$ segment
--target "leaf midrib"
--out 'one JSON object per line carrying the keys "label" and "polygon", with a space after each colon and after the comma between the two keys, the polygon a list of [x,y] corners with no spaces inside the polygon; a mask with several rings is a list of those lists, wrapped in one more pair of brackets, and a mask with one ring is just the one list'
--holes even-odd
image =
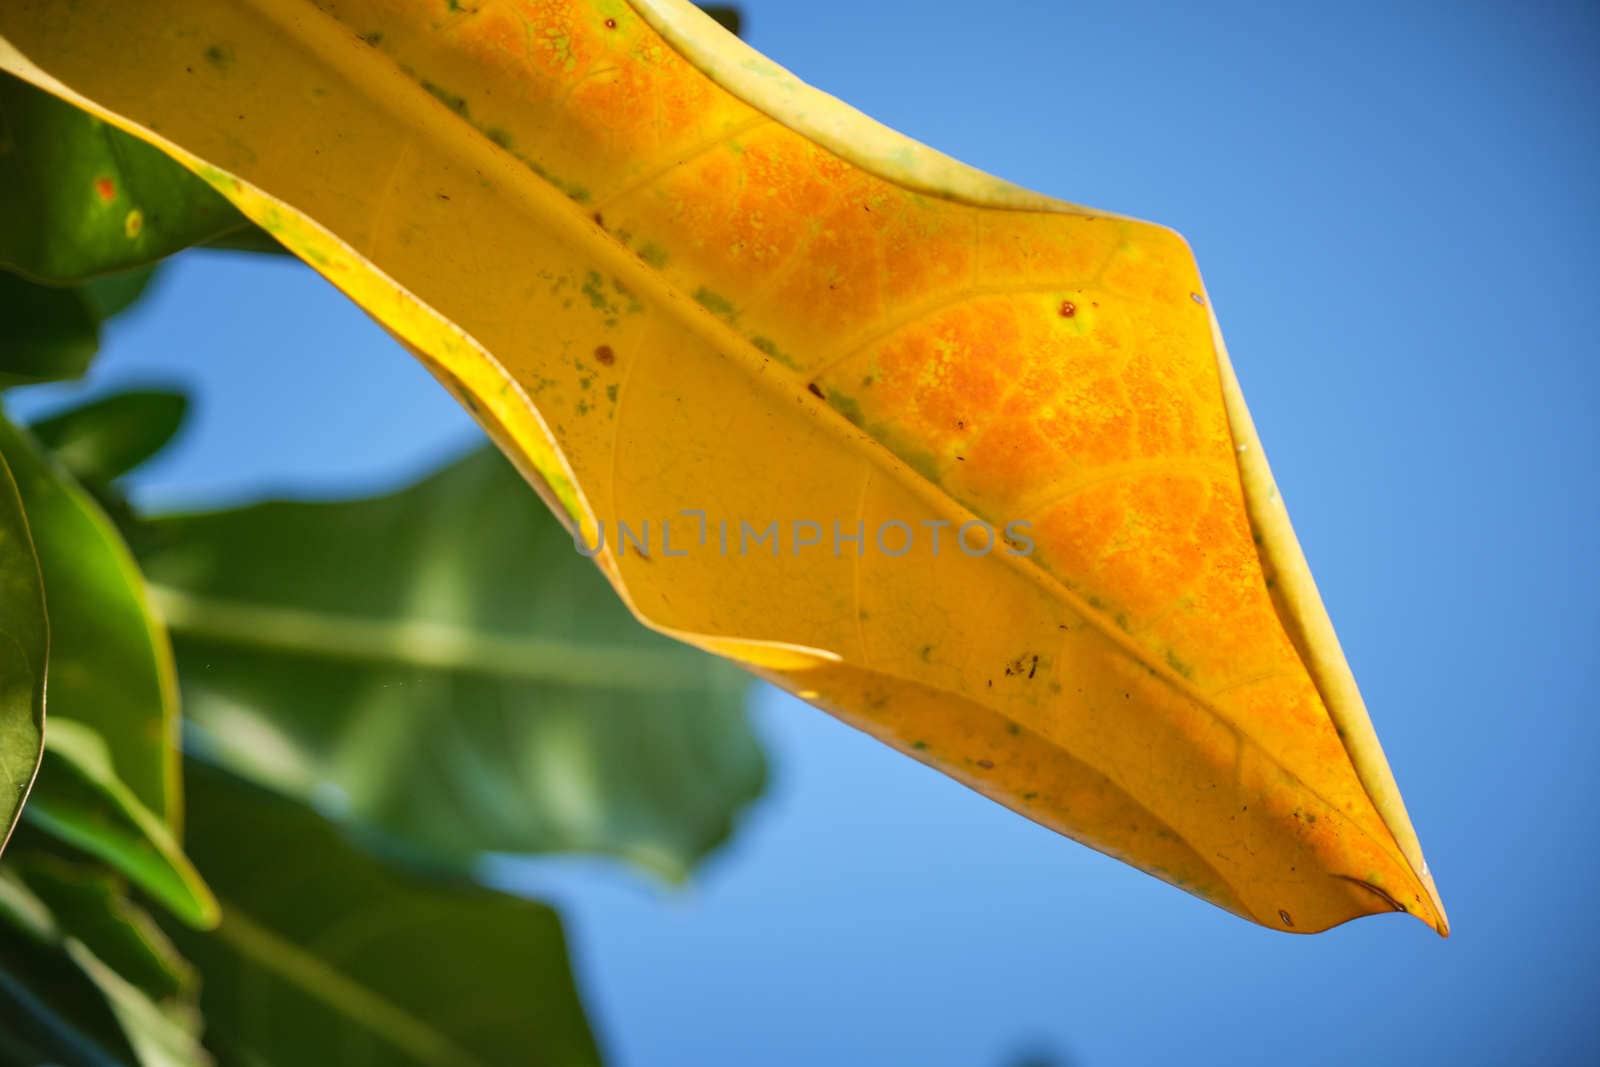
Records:
{"label": "leaf midrib", "polygon": [[706,688],[706,672],[700,664],[686,663],[682,654],[615,644],[587,644],[530,637],[511,637],[428,620],[397,621],[197,595],[169,586],[153,584],[148,589],[151,606],[174,632],[184,636],[320,659],[403,664],[410,667],[478,674],[509,680],[611,689],[653,691],[669,690],[690,691]]}
{"label": "leaf midrib", "polygon": [[[741,334],[616,243],[594,241],[588,209],[575,203],[552,184],[523,168],[521,172],[534,180],[517,181],[509,195],[588,248],[612,273],[627,279],[630,287],[654,295],[663,310],[712,342],[712,347],[744,366],[752,379],[789,400],[802,391],[797,376],[765,374],[767,360]],[[1290,771],[1268,746],[1224,713],[1210,696],[1154,656],[1138,640],[1123,632],[1052,572],[1032,558],[1009,556],[997,557],[1074,611],[1111,643],[1149,669],[1152,674],[1238,736],[1247,740],[1330,809],[1339,811],[1364,835],[1405,864],[1404,856],[1386,823],[1381,836]],[[960,518],[975,517],[970,507],[915,472],[893,450],[878,443],[861,461],[887,470],[901,485],[937,510]],[[444,143],[471,155],[498,159],[498,150],[482,137],[459,137],[458,122],[477,132],[470,122],[448,109],[419,111],[414,127],[421,137],[443,136]],[[310,21],[295,26],[297,43],[335,69],[388,61],[367,55],[326,48],[334,37]],[[834,408],[819,404],[807,412],[847,437],[861,432]],[[499,376],[514,381],[494,354],[473,340],[472,349]],[[269,19],[284,24],[289,13],[276,0],[257,9]],[[412,78],[393,66],[384,75],[406,85],[406,93],[425,92]],[[453,327],[457,319],[411,293],[409,297]],[[902,179],[879,174],[901,187],[916,190]],[[601,684],[621,685],[621,676],[604,678]],[[265,199],[282,203],[276,193],[262,189]],[[354,253],[375,273],[378,269],[360,253]],[[382,106],[396,107],[401,94]],[[380,658],[393,659],[392,649]],[[523,396],[529,410],[538,410]]]}
{"label": "leaf midrib", "polygon": [[[767,374],[767,359],[743,335],[618,243],[593,240],[589,209],[574,202],[547,179],[523,165],[509,195],[587,247],[604,266],[638,292],[653,294],[664,314],[675,317],[743,368],[750,379],[788,401],[804,392],[799,374]],[[1291,770],[1268,745],[1222,711],[1211,696],[1183,677],[1065,584],[1062,578],[1033,558],[1009,554],[992,558],[1017,571],[1082,618],[1114,646],[1150,670],[1153,675],[1235,735],[1247,741],[1309,793],[1406,866],[1403,852],[1385,823],[1386,840]],[[978,517],[972,507],[921,475],[882,441],[874,440],[876,447],[861,454],[861,462],[882,470],[917,497],[958,524]],[[469,120],[447,109],[440,113],[427,109],[434,122],[417,127],[421,136],[442,136],[445,143],[473,155],[498,152]],[[862,432],[835,408],[823,403],[806,407],[807,415],[830,426],[838,437],[847,439]],[[387,64],[386,75],[422,93],[414,78],[383,58],[369,56],[365,50],[353,62]],[[478,355],[501,375],[510,378],[499,359],[484,346],[473,345]],[[851,162],[910,191],[917,191],[902,178],[884,174],[855,160]],[[450,324],[459,320],[413,294],[412,299]],[[336,68],[352,61],[348,55],[318,57]],[[1041,211],[1043,207],[1021,208],[981,205],[999,210]],[[276,20],[284,14],[270,5],[261,10]],[[733,94],[747,105],[762,110],[741,94]],[[795,129],[780,116],[771,115],[781,125]],[[462,125],[475,135],[460,136]],[[537,410],[529,399],[522,397],[530,410]]]}
{"label": "leaf midrib", "polygon": [[409,1054],[416,1062],[436,1067],[488,1067],[487,1063],[438,1031],[365,986],[248,918],[231,903],[224,902],[224,918],[213,935],[285,982],[304,991],[382,1041]]}

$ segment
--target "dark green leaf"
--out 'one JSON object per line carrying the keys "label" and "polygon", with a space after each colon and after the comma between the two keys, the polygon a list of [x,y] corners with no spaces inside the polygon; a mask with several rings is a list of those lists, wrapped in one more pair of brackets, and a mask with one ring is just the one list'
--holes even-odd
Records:
{"label": "dark green leaf", "polygon": [[157,271],[156,266],[147,266],[91,278],[79,287],[89,301],[92,308],[102,321],[109,319],[123,312],[145,294]]}
{"label": "dark green leaf", "polygon": [[[7,999],[11,994],[9,975],[0,967],[0,1064],[4,1067],[62,1067],[67,1064],[76,1067],[85,1063],[95,1064],[103,1061],[80,1059],[70,1046],[65,1047],[52,1040],[49,1033],[40,1034],[33,1029],[34,1019],[22,1012],[21,1005],[14,1004]],[[18,986],[18,991],[25,994],[25,988]]]}
{"label": "dark green leaf", "polygon": [[250,225],[222,196],[160,151],[10,74],[0,74],[0,264],[42,281],[62,283],[151,263],[180,249]]}
{"label": "dark green leaf", "polygon": [[205,977],[201,996],[209,1043],[226,1061],[283,1067],[334,1062],[379,1066],[545,1064],[579,1067],[599,1060],[570,972],[564,938],[557,914],[543,905],[474,887],[412,879],[357,850],[334,826],[307,808],[191,761],[188,776],[193,800],[189,844],[223,901],[223,924],[209,936],[178,931],[179,944]]}
{"label": "dark green leaf", "polygon": [[75,288],[58,288],[37,284],[0,269],[0,388],[72,378],[82,375],[92,361],[99,345],[99,317],[82,292]]}
{"label": "dark green leaf", "polygon": [[622,855],[676,878],[728,833],[737,810],[760,794],[764,762],[746,719],[743,676],[723,663],[639,627],[546,508],[498,453],[486,449],[395,495],[342,504],[275,503],[154,523],[144,558],[157,608],[173,626],[191,732],[206,753],[282,791],[342,805],[341,812],[464,864],[480,852],[597,851]]}
{"label": "dark green leaf", "polygon": [[742,26],[743,22],[741,9],[731,5],[723,5],[709,4],[701,6],[703,11],[736,36],[742,34]]}
{"label": "dark green leaf", "polygon": [[0,1039],[6,1042],[0,1064],[61,1064],[76,1067],[126,1067],[135,1062],[135,1055],[102,993],[55,941],[39,942],[8,926],[5,903],[7,887],[4,872],[0,872]]}
{"label": "dark green leaf", "polygon": [[39,764],[42,750],[48,639],[42,581],[22,503],[4,449],[0,447],[0,850],[10,836]]}
{"label": "dark green leaf", "polygon": [[187,409],[187,398],[179,393],[155,390],[137,390],[110,395],[52,415],[31,425],[30,432],[82,483],[97,486],[107,484],[150,458],[168,444],[180,429]]}
{"label": "dark green leaf", "polygon": [[125,881],[103,867],[69,860],[38,851],[27,851],[7,857],[9,865],[49,908],[61,928],[85,943],[102,961],[157,1002],[183,997],[194,989],[194,974],[153,919],[128,897]]}
{"label": "dark green leaf", "polygon": [[146,267],[93,278],[77,286],[58,287],[34,283],[8,271],[0,270],[0,389],[78,377],[86,372],[99,348],[101,323],[125,310],[145,293],[156,268]]}
{"label": "dark green leaf", "polygon": [[0,1054],[49,1057],[45,1062],[87,1067],[199,1067],[210,1062],[195,1038],[196,1019],[184,1010],[161,1007],[105,964],[84,943],[62,928],[43,901],[9,871],[0,870],[0,1032],[8,1041],[0,1044]]}
{"label": "dark green leaf", "polygon": [[0,452],[9,462],[27,514],[42,573],[50,618],[49,704],[51,713],[82,721],[99,733],[114,754],[115,774],[145,806],[175,825],[181,806],[176,747],[176,687],[166,633],[147,613],[143,578],[113,524],[68,473],[42,453],[30,435],[0,418]]}
{"label": "dark green leaf", "polygon": [[288,257],[293,255],[273,236],[260,228],[252,226],[244,229],[232,231],[204,243],[203,247],[219,250],[281,255]]}
{"label": "dark green leaf", "polygon": [[105,742],[90,727],[52,713],[46,735],[45,756],[36,788],[24,812],[30,822],[45,832],[110,864],[183,921],[200,928],[215,924],[217,903],[164,822],[146,808],[116,776]]}

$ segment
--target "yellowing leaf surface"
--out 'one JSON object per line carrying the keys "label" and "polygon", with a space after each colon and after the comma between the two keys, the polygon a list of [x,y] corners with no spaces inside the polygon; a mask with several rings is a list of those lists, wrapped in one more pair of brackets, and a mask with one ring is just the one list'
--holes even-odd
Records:
{"label": "yellowing leaf surface", "polygon": [[[1188,247],[1161,227],[1060,203],[997,181],[894,134],[773,66],[681,0],[8,0],[0,17],[4,65],[172,152],[380,320],[461,398],[578,533],[634,612],[651,625],[730,658],[1015,810],[1269,928],[1312,932],[1369,912],[1407,910],[1444,933],[1447,923],[1391,775],[1274,488]],[[619,520],[649,543],[618,542]],[[775,521],[778,544],[752,540]]]}

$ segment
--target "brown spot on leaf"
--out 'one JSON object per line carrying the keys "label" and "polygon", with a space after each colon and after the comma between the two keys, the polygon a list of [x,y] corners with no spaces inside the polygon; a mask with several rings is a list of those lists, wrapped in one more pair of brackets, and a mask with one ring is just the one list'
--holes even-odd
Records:
{"label": "brown spot on leaf", "polygon": [[826,399],[824,392],[821,389],[816,383],[812,382],[813,383],[808,383],[807,390],[820,399]]}
{"label": "brown spot on leaf", "polygon": [[1059,314],[1065,318],[1071,318],[1075,316],[1077,309],[1076,304],[1070,300],[1063,300],[1059,308]]}
{"label": "brown spot on leaf", "polygon": [[994,765],[993,761],[986,759],[980,759],[975,762],[977,766],[984,769],[993,769]]}
{"label": "brown spot on leaf", "polygon": [[608,345],[602,344],[595,349],[594,354],[597,361],[604,365],[609,366],[615,363],[615,354],[612,348]]}
{"label": "brown spot on leaf", "polygon": [[109,202],[116,197],[116,185],[109,177],[99,177],[94,184],[95,191],[101,202]]}
{"label": "brown spot on leaf", "polygon": [[1294,923],[1287,910],[1279,909],[1279,915],[1284,924],[1289,927],[1294,927]]}
{"label": "brown spot on leaf", "polygon": [[615,18],[607,18],[604,22],[605,27],[609,30],[613,30],[617,28],[617,23]]}

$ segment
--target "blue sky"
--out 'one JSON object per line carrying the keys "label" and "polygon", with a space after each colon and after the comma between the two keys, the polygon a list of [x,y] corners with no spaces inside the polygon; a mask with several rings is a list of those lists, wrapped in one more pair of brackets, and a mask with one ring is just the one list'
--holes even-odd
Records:
{"label": "blue sky", "polygon": [[[1595,828],[1588,821],[1597,746],[1596,436],[1600,221],[1600,17],[1592,5],[1190,5],[748,0],[749,40],[806,78],[900,129],[987,170],[1067,199],[1163,222],[1191,239],[1284,494],[1406,796],[1456,929],[1447,942],[1404,917],[1367,919],[1310,939],[1265,932],[1040,829],[788,698],[764,691],[755,711],[775,764],[775,784],[732,842],[685,891],[665,891],[602,862],[541,861],[522,876],[567,913],[587,997],[617,1064],[1010,1064],[1046,1054],[1061,1063],[1595,1062],[1599,1057]],[[470,422],[406,355],[317,277],[293,265],[212,254],[184,256],[145,306],[116,327],[89,390],[162,380],[192,388],[198,405],[191,430],[138,484],[141,500],[158,504],[234,501],[281,491],[333,495],[397,484],[475,439]]]}

